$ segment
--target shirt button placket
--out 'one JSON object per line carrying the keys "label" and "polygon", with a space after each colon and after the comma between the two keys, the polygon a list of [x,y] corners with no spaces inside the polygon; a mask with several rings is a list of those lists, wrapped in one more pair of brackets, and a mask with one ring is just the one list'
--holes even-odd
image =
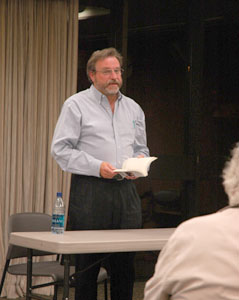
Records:
{"label": "shirt button placket", "polygon": [[114,114],[113,116],[112,122],[114,133],[115,138],[116,152],[116,160],[117,168],[121,168],[121,151],[120,138],[119,138],[117,122],[115,120]]}

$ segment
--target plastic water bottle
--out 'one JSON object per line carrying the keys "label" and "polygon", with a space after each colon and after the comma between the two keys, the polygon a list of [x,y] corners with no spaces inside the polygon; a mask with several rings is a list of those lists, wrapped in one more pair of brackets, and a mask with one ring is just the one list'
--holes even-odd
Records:
{"label": "plastic water bottle", "polygon": [[65,207],[64,202],[62,198],[62,194],[63,193],[59,192],[57,193],[57,197],[54,204],[52,218],[52,224],[51,229],[52,233],[57,234],[62,234],[64,233],[64,229],[65,211]]}

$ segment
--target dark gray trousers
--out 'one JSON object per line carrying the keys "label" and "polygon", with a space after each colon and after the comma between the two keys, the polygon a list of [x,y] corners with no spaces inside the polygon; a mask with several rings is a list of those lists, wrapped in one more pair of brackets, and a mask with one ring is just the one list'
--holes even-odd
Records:
{"label": "dark gray trousers", "polygon": [[[78,175],[72,175],[69,209],[68,220],[70,230],[89,230],[112,229],[130,229],[141,228],[142,219],[141,212],[141,202],[137,192],[133,181],[125,179],[121,181]],[[134,253],[124,253],[112,253],[107,260],[106,264],[109,268],[111,287],[111,300],[132,300],[134,279],[135,279],[134,270]],[[76,277],[75,300],[97,300],[97,280],[100,264],[96,264],[85,272]],[[76,270],[81,270],[86,268],[108,254],[80,254],[75,257]]]}

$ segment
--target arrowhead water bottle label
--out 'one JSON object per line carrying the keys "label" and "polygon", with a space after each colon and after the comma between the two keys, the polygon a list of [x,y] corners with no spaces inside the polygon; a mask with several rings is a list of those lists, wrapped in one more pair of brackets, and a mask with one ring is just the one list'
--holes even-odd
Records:
{"label": "arrowhead water bottle label", "polygon": [[63,227],[64,229],[64,215],[53,214],[53,216],[52,225],[56,227],[62,228]]}

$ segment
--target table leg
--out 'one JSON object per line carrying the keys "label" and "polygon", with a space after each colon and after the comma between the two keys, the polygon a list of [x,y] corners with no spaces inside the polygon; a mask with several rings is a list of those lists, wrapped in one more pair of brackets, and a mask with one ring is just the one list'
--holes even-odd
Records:
{"label": "table leg", "polygon": [[70,271],[69,273],[70,265],[70,255],[64,255],[64,277],[63,294],[63,298],[61,299],[66,300],[70,299],[69,298],[69,277]]}
{"label": "table leg", "polygon": [[26,300],[31,300],[31,296],[32,280],[32,249],[27,249],[27,279],[26,296]]}

